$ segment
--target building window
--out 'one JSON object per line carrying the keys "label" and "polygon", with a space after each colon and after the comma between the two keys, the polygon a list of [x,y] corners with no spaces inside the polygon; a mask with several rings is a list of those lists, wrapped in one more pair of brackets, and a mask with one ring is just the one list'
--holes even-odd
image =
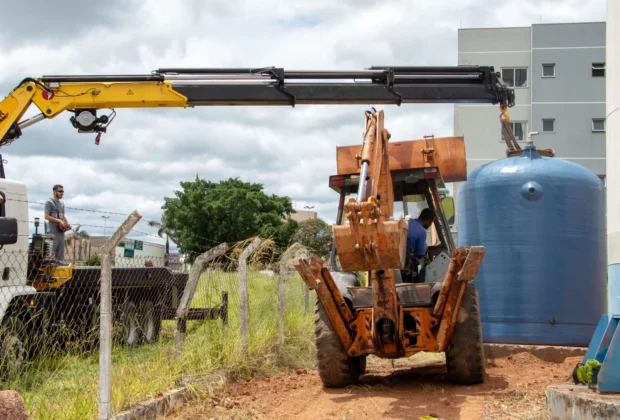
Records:
{"label": "building window", "polygon": [[[525,140],[525,133],[527,133],[527,121],[510,121],[509,124],[514,136],[517,141],[521,142]],[[503,142],[505,142],[505,138],[503,134],[503,129],[501,138]]]}
{"label": "building window", "polygon": [[542,67],[542,77],[555,77],[555,64],[543,64]]}
{"label": "building window", "polygon": [[605,63],[593,63],[592,66],[592,77],[604,77],[605,75],[605,71],[606,67]]}
{"label": "building window", "polygon": [[502,78],[505,83],[508,87],[521,87],[523,88],[527,87],[527,68],[503,68],[502,71]]}
{"label": "building window", "polygon": [[605,130],[605,119],[599,118],[593,118],[592,121],[592,131],[595,132],[604,132]]}
{"label": "building window", "polygon": [[543,119],[542,122],[543,126],[542,131],[544,133],[551,133],[555,132],[555,120],[553,119]]}

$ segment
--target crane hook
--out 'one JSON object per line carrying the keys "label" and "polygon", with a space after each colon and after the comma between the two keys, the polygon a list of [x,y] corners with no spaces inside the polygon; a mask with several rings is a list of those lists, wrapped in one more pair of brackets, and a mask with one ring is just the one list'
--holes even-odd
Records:
{"label": "crane hook", "polygon": [[500,119],[501,121],[501,116],[503,116],[505,120],[509,122],[510,120],[510,118],[508,114],[506,109],[501,105],[500,104],[500,108],[501,114]]}

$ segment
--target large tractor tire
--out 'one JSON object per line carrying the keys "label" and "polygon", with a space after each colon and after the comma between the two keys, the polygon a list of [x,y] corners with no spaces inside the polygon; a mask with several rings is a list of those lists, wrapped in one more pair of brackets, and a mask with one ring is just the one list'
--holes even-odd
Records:
{"label": "large tractor tire", "polygon": [[456,323],[446,354],[448,376],[453,383],[470,385],[483,383],[485,376],[485,363],[478,295],[477,290],[473,282],[469,282],[464,293]]}
{"label": "large tractor tire", "polygon": [[348,357],[346,351],[334,329],[321,303],[317,299],[315,307],[315,331],[317,358],[318,372],[324,386],[328,388],[341,388],[356,383],[361,375],[366,371],[366,356],[356,357]]}

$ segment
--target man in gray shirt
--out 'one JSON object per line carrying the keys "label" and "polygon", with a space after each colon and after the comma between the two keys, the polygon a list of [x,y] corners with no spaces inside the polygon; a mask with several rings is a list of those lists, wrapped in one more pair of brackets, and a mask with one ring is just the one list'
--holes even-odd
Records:
{"label": "man in gray shirt", "polygon": [[64,187],[61,185],[55,185],[53,188],[53,198],[48,199],[45,204],[45,211],[44,215],[46,220],[49,221],[49,233],[54,235],[52,255],[60,264],[64,264],[65,236],[65,231],[70,230],[71,226],[65,214],[64,204],[61,200],[64,194]]}

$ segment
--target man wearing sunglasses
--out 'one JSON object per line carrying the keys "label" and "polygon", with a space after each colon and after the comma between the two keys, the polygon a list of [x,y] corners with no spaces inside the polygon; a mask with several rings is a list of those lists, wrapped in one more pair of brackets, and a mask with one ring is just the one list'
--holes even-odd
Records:
{"label": "man wearing sunglasses", "polygon": [[70,230],[71,226],[65,214],[64,202],[63,204],[62,199],[64,195],[64,187],[61,185],[55,185],[53,188],[53,197],[47,200],[45,204],[45,218],[49,223],[49,233],[54,236],[52,251],[52,255],[60,264],[64,264],[65,238],[65,231]]}

